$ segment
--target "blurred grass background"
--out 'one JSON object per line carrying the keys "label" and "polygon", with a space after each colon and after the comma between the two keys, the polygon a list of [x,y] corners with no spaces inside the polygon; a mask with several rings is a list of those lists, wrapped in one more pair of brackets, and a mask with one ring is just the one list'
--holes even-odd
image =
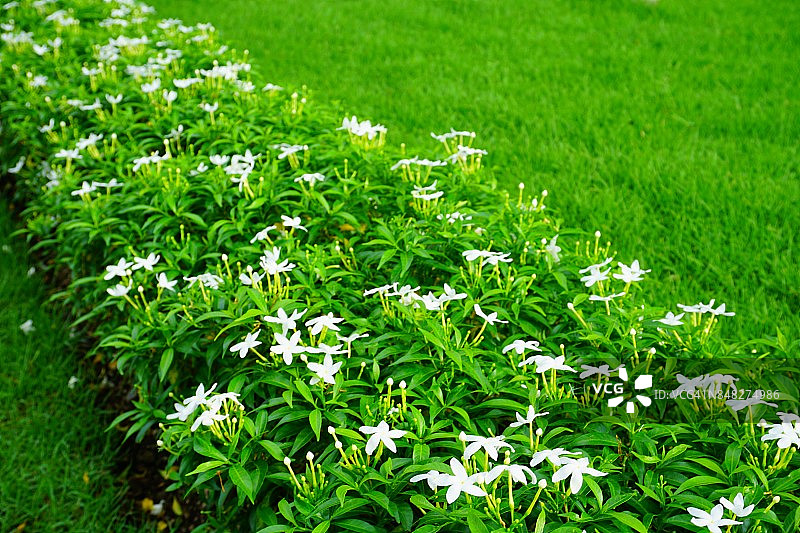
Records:
{"label": "blurred grass background", "polygon": [[[44,283],[36,272],[29,276],[23,241],[11,240],[13,225],[6,202],[0,202],[0,406],[0,532],[109,532],[140,531],[125,524],[125,513],[121,511],[125,484],[112,470],[118,462],[115,449],[121,438],[104,432],[108,417],[95,404],[96,392],[88,388],[75,346],[79,339],[71,339],[65,319],[47,309]],[[35,329],[26,334],[19,327],[30,318]],[[69,383],[74,374],[76,379],[71,389]]]}
{"label": "blurred grass background", "polygon": [[620,260],[640,259],[644,268],[654,269],[646,286],[651,302],[668,307],[716,298],[738,314],[723,325],[729,337],[771,337],[778,325],[790,339],[800,337],[800,194],[798,140],[800,136],[800,2],[781,0],[765,3],[758,0],[659,1],[615,0],[399,1],[154,0],[159,16],[213,22],[227,43],[250,50],[253,63],[271,82],[292,88],[306,83],[323,103],[337,101],[341,111],[387,125],[390,143],[407,142],[411,152],[432,153],[439,148],[428,134],[453,127],[478,131],[477,145],[487,149],[501,185],[514,189],[520,181],[535,190],[549,189],[549,204],[561,215],[565,226],[601,231],[614,242]]}

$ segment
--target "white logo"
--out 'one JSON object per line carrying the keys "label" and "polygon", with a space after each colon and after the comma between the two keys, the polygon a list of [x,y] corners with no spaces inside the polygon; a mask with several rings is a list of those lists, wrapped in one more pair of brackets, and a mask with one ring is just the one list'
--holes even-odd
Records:
{"label": "white logo", "polygon": [[[626,404],[626,412],[630,414],[635,412],[634,396],[642,406],[646,407],[651,405],[652,401],[649,397],[633,393],[635,395],[629,399]],[[634,391],[644,390],[652,387],[652,375],[645,374],[637,377],[634,382]],[[616,408],[626,400],[625,396],[622,394],[623,388],[622,384],[618,384],[620,388],[614,387],[614,391],[621,394],[608,400],[609,407]],[[625,366],[621,366],[618,370],[620,379],[626,384],[629,379],[627,370]]]}

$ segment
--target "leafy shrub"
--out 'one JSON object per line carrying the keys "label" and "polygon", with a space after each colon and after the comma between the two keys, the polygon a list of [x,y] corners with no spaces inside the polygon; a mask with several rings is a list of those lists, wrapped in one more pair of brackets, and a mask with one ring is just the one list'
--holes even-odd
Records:
{"label": "leafy shrub", "polygon": [[[725,305],[686,305],[678,316],[638,300],[637,285],[649,271],[613,261],[610,243],[562,227],[545,205],[547,195],[498,191],[470,131],[434,135],[428,160],[387,144],[387,128],[354,118],[340,119],[303,89],[293,93],[259,81],[243,55],[220,44],[212,27],[151,18],[151,9],[132,1],[11,2],[3,8],[3,146],[20,197],[26,200],[25,224],[32,247],[53,257],[53,269],[70,280],[58,297],[73,307],[77,326],[97,340],[94,354],[112,360],[138,387],[133,409],[117,418],[137,440],[159,428],[159,446],[170,458],[172,489],[190,487],[212,502],[206,527],[278,531],[668,531],[732,525],[735,516],[748,531],[795,531],[800,521],[795,450],[799,442],[796,371],[785,359],[793,348],[787,341],[726,343],[716,333]],[[721,393],[701,401],[678,399],[629,413],[599,394],[611,376],[646,375],[686,390]],[[754,422],[781,401],[781,424]],[[741,398],[735,394],[747,386],[771,392]]]}

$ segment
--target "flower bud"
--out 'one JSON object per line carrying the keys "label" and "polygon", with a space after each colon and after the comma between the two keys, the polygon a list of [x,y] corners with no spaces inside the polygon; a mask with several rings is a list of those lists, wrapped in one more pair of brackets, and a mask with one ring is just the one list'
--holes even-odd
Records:
{"label": "flower bud", "polygon": [[387,385],[391,386],[395,383],[394,382],[393,378],[389,377],[386,382],[387,384]]}
{"label": "flower bud", "polygon": [[329,434],[334,435],[335,435],[335,428],[332,426],[328,426],[327,430]]}
{"label": "flower bud", "polygon": [[401,382],[399,384],[399,388],[404,390],[405,388],[406,390],[407,385],[405,381],[406,380],[401,380]]}
{"label": "flower bud", "polygon": [[291,460],[287,455],[283,460],[284,465],[289,466],[291,462]]}
{"label": "flower bud", "polygon": [[314,457],[314,454],[310,451],[306,454],[306,458],[309,462],[313,461]]}
{"label": "flower bud", "polygon": [[537,437],[541,437],[543,434],[543,430],[541,428],[537,428],[536,432],[535,433]]}
{"label": "flower bud", "polygon": [[539,488],[543,489],[545,488],[547,484],[545,479],[541,479],[538,483]]}
{"label": "flower bud", "polygon": [[223,253],[221,256],[222,261],[224,262],[228,261],[228,255]]}

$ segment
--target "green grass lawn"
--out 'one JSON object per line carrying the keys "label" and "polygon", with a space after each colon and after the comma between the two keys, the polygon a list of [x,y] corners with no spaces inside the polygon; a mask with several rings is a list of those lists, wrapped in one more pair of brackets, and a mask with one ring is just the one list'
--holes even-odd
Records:
{"label": "green grass lawn", "polygon": [[738,313],[725,327],[731,336],[773,336],[777,325],[791,338],[800,337],[800,193],[798,140],[800,129],[800,4],[792,1],[666,1],[650,3],[636,0],[459,2],[346,1],[154,0],[160,15],[215,23],[225,40],[250,51],[253,62],[272,82],[290,87],[307,84],[323,102],[340,101],[341,111],[388,125],[391,139],[435,156],[436,145],[428,133],[453,127],[475,129],[501,184],[510,188],[522,181],[529,187],[550,190],[550,202],[567,226],[600,231],[613,240],[622,260],[640,259],[644,267],[654,269],[647,287],[653,301],[668,307],[716,298]]}
{"label": "green grass lawn", "polygon": [[[77,356],[66,325],[58,316],[47,311],[41,279],[35,274],[28,278],[24,249],[13,244],[10,235],[13,229],[5,203],[0,205],[0,362],[0,463],[0,532],[25,531],[91,532],[128,531],[118,511],[123,488],[111,471],[115,461],[111,437],[104,433],[104,417],[93,403],[94,392],[87,388],[85,376],[78,368]],[[19,327],[30,318],[35,329],[26,334]],[[68,384],[74,374],[78,380],[71,389]]]}

